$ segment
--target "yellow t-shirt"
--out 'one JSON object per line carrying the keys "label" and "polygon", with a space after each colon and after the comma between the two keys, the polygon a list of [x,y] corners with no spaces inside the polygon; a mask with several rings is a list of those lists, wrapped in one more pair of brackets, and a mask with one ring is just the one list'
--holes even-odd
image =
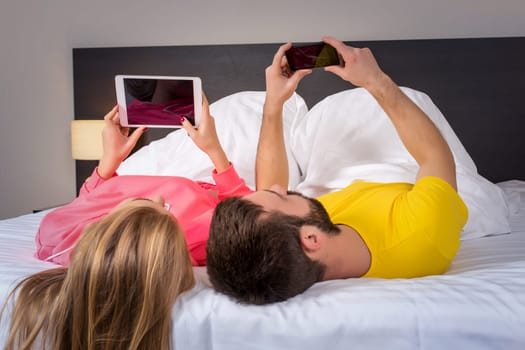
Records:
{"label": "yellow t-shirt", "polygon": [[356,182],[339,191],[327,194],[318,198],[328,212],[333,223],[350,226],[358,232],[368,247],[371,255],[371,265],[364,277],[399,278],[417,277],[442,273],[446,271],[453,259],[460,245],[459,239],[461,231],[467,220],[468,214],[467,208],[457,192],[445,181],[439,178],[430,176],[419,179],[414,185],[406,183],[382,183]]}

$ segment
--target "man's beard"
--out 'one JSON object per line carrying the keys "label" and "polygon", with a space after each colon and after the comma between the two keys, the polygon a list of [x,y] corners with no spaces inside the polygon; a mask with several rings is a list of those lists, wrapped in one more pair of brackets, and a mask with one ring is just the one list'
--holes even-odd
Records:
{"label": "man's beard", "polygon": [[336,235],[340,233],[340,229],[337,225],[333,224],[326,210],[321,203],[317,200],[313,198],[307,197],[297,192],[291,191],[286,192],[292,195],[296,195],[300,196],[308,201],[310,209],[310,212],[306,216],[302,217],[303,220],[302,225],[309,225],[317,227],[327,234],[331,234]]}

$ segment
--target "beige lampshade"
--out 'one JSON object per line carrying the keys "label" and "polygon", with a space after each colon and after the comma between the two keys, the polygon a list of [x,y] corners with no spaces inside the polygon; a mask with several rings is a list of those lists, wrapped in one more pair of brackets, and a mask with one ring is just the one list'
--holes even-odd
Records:
{"label": "beige lampshade", "polygon": [[73,120],[71,123],[71,133],[72,155],[73,159],[80,160],[99,160],[102,156],[103,152],[102,141],[102,130],[104,126],[104,120]]}

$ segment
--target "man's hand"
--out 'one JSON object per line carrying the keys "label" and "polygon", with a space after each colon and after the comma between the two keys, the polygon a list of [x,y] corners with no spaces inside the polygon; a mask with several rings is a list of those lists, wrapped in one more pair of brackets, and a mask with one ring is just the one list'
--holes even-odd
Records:
{"label": "man's hand", "polygon": [[370,49],[366,48],[357,48],[346,45],[342,42],[332,37],[326,37],[322,40],[335,48],[341,57],[344,63],[342,66],[330,66],[324,67],[325,71],[331,72],[354,85],[368,89],[374,89],[385,80],[385,75],[379,66]]}
{"label": "man's hand", "polygon": [[308,69],[292,71],[289,66],[284,52],[291,47],[291,43],[288,43],[281,46],[275,54],[271,65],[267,67],[265,71],[266,77],[266,104],[269,104],[277,106],[282,106],[286,100],[288,100],[296,90],[299,83],[303,77],[311,73],[313,70]]}

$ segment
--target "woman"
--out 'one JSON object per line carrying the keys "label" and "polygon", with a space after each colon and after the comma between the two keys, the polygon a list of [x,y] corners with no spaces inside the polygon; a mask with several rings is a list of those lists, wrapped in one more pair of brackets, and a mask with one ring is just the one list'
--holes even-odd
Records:
{"label": "woman", "polygon": [[170,321],[171,309],[176,297],[194,285],[192,264],[205,263],[205,249],[212,212],[219,200],[228,196],[251,192],[237,175],[220,145],[207,102],[204,98],[201,125],[197,130],[185,119],[183,126],[196,145],[208,155],[215,167],[213,175],[217,184],[204,184],[180,177],[156,176],[116,176],[115,172],[122,161],[127,157],[146,128],[139,128],[130,134],[128,129],[120,126],[117,108],[113,108],[105,117],[103,136],[104,154],[92,176],[83,186],[78,198],[69,204],[51,212],[43,219],[37,235],[38,257],[68,266],[41,272],[26,278],[13,290],[9,299],[15,299],[6,349],[29,349],[34,347],[60,349],[170,349]]}
{"label": "woman", "polygon": [[12,312],[9,337],[4,349],[170,349],[171,330],[170,319],[173,304],[178,295],[194,286],[193,272],[183,233],[173,216],[159,204],[151,201],[142,203],[132,203],[118,207],[103,219],[88,226],[80,238],[73,253],[69,267],[61,267],[32,275],[21,281],[11,293],[8,300],[15,299]]}
{"label": "woman", "polygon": [[177,220],[184,232],[193,265],[206,265],[206,244],[213,211],[219,201],[226,197],[244,195],[252,192],[237,174],[233,166],[229,161],[218,139],[213,118],[210,114],[207,100],[203,98],[202,116],[199,128],[195,128],[183,117],[183,127],[197,146],[208,155],[214,166],[213,177],[216,184],[199,183],[186,178],[173,176],[117,176],[116,171],[123,160],[129,155],[145,128],[138,128],[130,135],[128,129],[120,126],[117,107],[113,108],[105,117],[105,127],[102,134],[103,140],[103,156],[90,178],[84,183],[77,198],[69,204],[56,209],[45,216],[39,228],[36,238],[38,258],[66,266],[69,262],[69,257],[81,233],[85,226],[102,218],[123,201],[129,203],[137,199],[149,199],[165,206]]}

